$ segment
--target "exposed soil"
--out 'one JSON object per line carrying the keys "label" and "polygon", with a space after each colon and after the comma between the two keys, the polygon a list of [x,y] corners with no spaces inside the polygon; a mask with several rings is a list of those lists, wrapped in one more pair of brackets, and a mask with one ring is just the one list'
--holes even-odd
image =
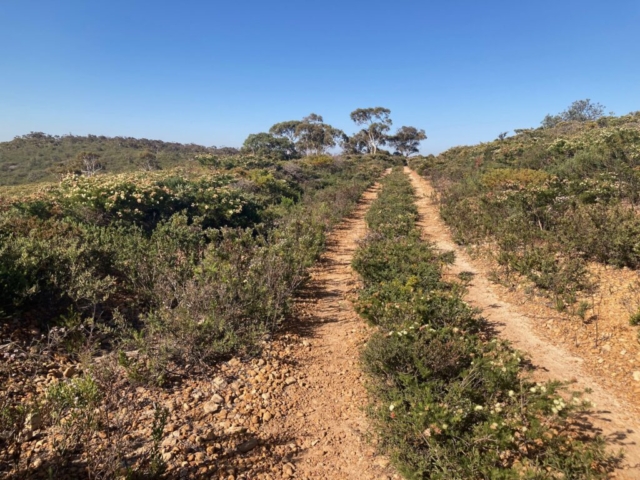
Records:
{"label": "exposed soil", "polygon": [[[584,397],[594,405],[593,410],[586,416],[593,430],[602,434],[613,450],[623,449],[625,453],[624,470],[616,473],[616,478],[640,479],[640,424],[637,419],[635,406],[622,394],[611,387],[611,382],[604,381],[604,374],[591,368],[577,349],[568,349],[559,338],[553,339],[543,332],[548,326],[531,315],[532,305],[522,300],[518,301],[513,297],[507,298],[498,286],[489,281],[490,270],[486,263],[474,260],[461,248],[455,244],[449,230],[440,217],[438,206],[432,199],[433,190],[429,182],[410,169],[406,168],[416,192],[420,219],[419,223],[426,238],[442,250],[455,252],[456,260],[447,273],[453,276],[465,271],[473,274],[465,300],[479,309],[500,337],[507,339],[517,348],[527,353],[534,367],[534,378],[541,380],[552,379],[571,382],[571,389],[592,391]],[[537,305],[536,316],[543,306]],[[538,298],[533,302],[542,303],[543,299]],[[628,378],[630,384],[634,378]]]}
{"label": "exposed soil", "polygon": [[[375,447],[367,440],[367,421],[363,408],[367,403],[367,394],[363,385],[364,377],[359,367],[359,350],[369,335],[369,329],[354,311],[349,298],[358,284],[350,264],[358,243],[366,233],[364,215],[377,195],[379,185],[364,193],[363,199],[353,215],[332,232],[328,239],[326,252],[312,272],[312,279],[298,297],[293,335],[301,340],[291,357],[293,378],[304,379],[304,385],[296,383],[286,390],[283,399],[288,414],[280,416],[262,427],[260,435],[266,443],[278,443],[285,439],[299,446],[295,454],[288,457],[289,462],[278,464],[278,458],[266,457],[262,461],[269,464],[272,478],[346,479],[373,479],[400,478],[390,472],[387,459],[376,455]],[[295,469],[295,475],[290,475],[290,469]],[[247,478],[255,478],[248,472]]]}

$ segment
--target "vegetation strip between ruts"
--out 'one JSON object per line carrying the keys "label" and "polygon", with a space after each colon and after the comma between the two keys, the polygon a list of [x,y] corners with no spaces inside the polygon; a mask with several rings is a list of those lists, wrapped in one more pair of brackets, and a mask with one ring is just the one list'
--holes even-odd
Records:
{"label": "vegetation strip between ruts", "polygon": [[353,265],[364,281],[355,307],[363,317],[379,328],[363,350],[363,366],[369,374],[373,402],[370,408],[382,445],[400,471],[409,478],[449,479],[470,478],[604,478],[618,461],[606,453],[601,439],[586,437],[574,421],[579,410],[585,406],[576,392],[568,392],[555,383],[536,384],[527,379],[522,355],[507,344],[487,336],[483,319],[462,300],[464,278],[457,284],[442,281],[442,267],[452,261],[451,254],[438,254],[429,243],[422,240],[416,226],[417,215],[412,188],[406,176],[397,170],[383,180],[383,190],[366,215],[370,233],[354,257]]}

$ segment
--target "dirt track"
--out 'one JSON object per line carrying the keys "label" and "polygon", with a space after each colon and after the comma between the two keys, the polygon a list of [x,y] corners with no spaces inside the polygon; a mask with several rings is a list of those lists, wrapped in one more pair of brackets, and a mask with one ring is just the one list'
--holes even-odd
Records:
{"label": "dirt track", "polygon": [[474,274],[466,299],[470,304],[481,309],[484,316],[497,331],[500,336],[512,342],[515,347],[527,353],[536,368],[535,377],[541,380],[552,379],[575,382],[571,387],[580,390],[589,389],[593,392],[585,397],[595,405],[594,412],[588,417],[594,427],[604,435],[609,445],[615,450],[624,449],[626,469],[618,474],[618,478],[640,479],[640,422],[630,414],[633,410],[625,401],[606,389],[583,368],[583,360],[560,347],[550,343],[536,334],[531,320],[516,306],[503,301],[496,293],[485,271],[471,260],[466,253],[453,242],[450,232],[440,217],[438,207],[431,199],[433,191],[428,181],[418,175],[408,168],[404,171],[409,175],[416,192],[420,219],[419,223],[425,238],[432,242],[441,250],[456,252],[456,261],[448,273],[455,274],[466,271]]}
{"label": "dirt track", "polygon": [[[375,449],[367,440],[368,430],[366,416],[363,408],[367,403],[367,395],[363,383],[364,378],[359,366],[359,348],[369,335],[369,329],[354,311],[348,298],[358,285],[350,264],[358,242],[366,235],[364,216],[377,195],[379,185],[366,192],[356,211],[330,234],[327,243],[327,251],[312,272],[312,278],[297,300],[295,326],[290,333],[301,339],[302,346],[293,350],[294,376],[304,379],[305,388],[294,385],[286,390],[284,401],[290,414],[275,419],[263,427],[261,435],[267,442],[285,438],[301,446],[299,454],[291,458],[290,466],[295,468],[294,478],[325,479],[381,479],[400,478],[389,470],[387,459],[375,455]],[[276,467],[273,478],[289,478],[285,463],[284,471]]]}

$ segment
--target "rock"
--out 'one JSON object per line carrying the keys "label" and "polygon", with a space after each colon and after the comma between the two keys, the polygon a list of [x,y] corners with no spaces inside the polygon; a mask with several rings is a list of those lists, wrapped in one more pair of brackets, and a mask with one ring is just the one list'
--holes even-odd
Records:
{"label": "rock", "polygon": [[212,401],[208,402],[203,405],[204,414],[208,414],[217,412],[220,408],[220,407],[219,403],[216,403]]}
{"label": "rock", "polygon": [[224,398],[221,396],[217,394],[214,394],[211,399],[210,402],[217,404],[221,404],[224,403]]}
{"label": "rock", "polygon": [[33,460],[32,464],[34,469],[36,470],[42,466],[43,462],[43,460],[39,457],[37,457]]}
{"label": "rock", "polygon": [[270,421],[272,418],[272,414],[269,412],[265,412],[262,417],[263,421],[266,422]]}
{"label": "rock", "polygon": [[225,433],[229,435],[245,433],[248,429],[245,427],[233,426],[225,430]]}
{"label": "rock", "polygon": [[243,443],[237,447],[238,452],[242,453],[246,453],[254,449],[258,444],[258,440],[257,438],[253,438]]}
{"label": "rock", "polygon": [[288,463],[283,466],[283,474],[286,476],[293,476],[295,470],[294,466],[290,463]]}
{"label": "rock", "polygon": [[168,462],[173,458],[173,454],[171,452],[167,452],[162,455],[162,459],[166,462]]}
{"label": "rock", "polygon": [[25,430],[30,431],[39,430],[42,426],[42,416],[36,413],[31,413],[26,416],[25,423]]}
{"label": "rock", "polygon": [[285,380],[285,384],[288,385],[290,385],[296,382],[295,378],[291,377],[289,377]]}
{"label": "rock", "polygon": [[205,461],[206,457],[205,453],[203,452],[196,452],[194,457],[196,462],[201,463]]}
{"label": "rock", "polygon": [[64,370],[63,375],[64,378],[71,378],[77,375],[78,372],[76,367],[75,366],[72,366],[68,367]]}
{"label": "rock", "polygon": [[633,379],[636,381],[640,382],[640,371],[637,371],[633,372]]}
{"label": "rock", "polygon": [[176,438],[171,436],[166,438],[162,441],[161,446],[166,448],[175,446],[177,442]]}
{"label": "rock", "polygon": [[389,460],[388,460],[385,458],[379,458],[375,460],[375,463],[382,468],[387,468],[389,464]]}

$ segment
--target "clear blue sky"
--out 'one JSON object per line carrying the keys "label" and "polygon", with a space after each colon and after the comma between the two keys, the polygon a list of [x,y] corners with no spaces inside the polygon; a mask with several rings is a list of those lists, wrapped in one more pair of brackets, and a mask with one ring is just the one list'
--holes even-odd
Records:
{"label": "clear blue sky", "polygon": [[636,0],[543,0],[535,1],[421,0],[229,1],[43,0],[5,0],[0,2],[0,141],[33,131],[131,136],[213,145],[239,146],[248,134],[266,130],[277,121],[298,119],[312,112],[323,115],[325,121],[350,133],[355,129],[348,116],[357,107],[380,106],[391,108],[394,126],[410,125],[425,129],[429,138],[423,145],[423,153],[436,153],[451,146],[490,140],[503,131],[538,125],[546,113],[558,113],[574,100],[591,97],[619,115],[640,109],[640,2]]}

